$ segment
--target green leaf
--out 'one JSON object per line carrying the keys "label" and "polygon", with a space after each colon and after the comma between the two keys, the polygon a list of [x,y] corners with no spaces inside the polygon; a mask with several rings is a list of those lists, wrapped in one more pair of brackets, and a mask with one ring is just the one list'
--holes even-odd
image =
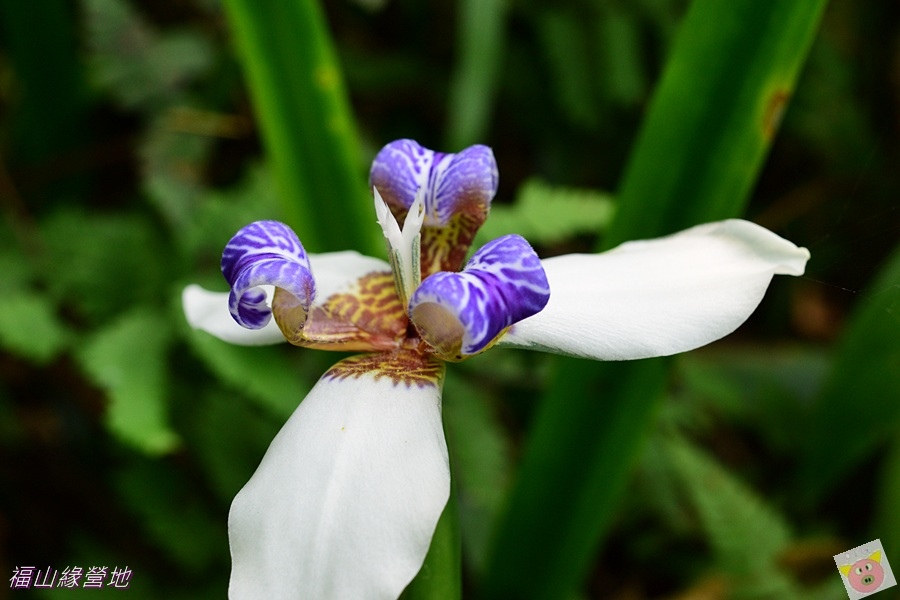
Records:
{"label": "green leaf", "polygon": [[717,562],[728,578],[728,588],[733,598],[804,598],[791,579],[784,575],[777,562],[780,554],[788,547],[791,535],[783,518],[750,489],[699,449],[687,441],[674,435],[664,442],[664,452],[668,455],[713,548]]}
{"label": "green leaf", "polygon": [[192,402],[190,413],[186,420],[186,444],[191,446],[209,481],[223,504],[228,504],[251,477],[272,440],[285,421],[262,413],[235,394],[224,391],[217,386],[211,386]]}
{"label": "green leaf", "polygon": [[[270,171],[265,165],[254,165],[247,169],[246,175],[240,183],[225,190],[211,189],[205,190],[197,200],[187,227],[175,231],[188,256],[193,260],[215,267],[218,272],[219,259],[225,245],[233,234],[249,223],[260,219],[279,218],[280,212],[274,181]],[[224,282],[219,274],[218,281]]]}
{"label": "green leaf", "polygon": [[169,249],[149,221],[138,214],[118,215],[90,214],[76,210],[60,210],[40,226],[45,249],[42,274],[49,292],[58,305],[74,307],[78,315],[99,323],[106,321],[126,308],[147,302],[159,302],[164,299],[172,268],[177,263],[170,258]]}
{"label": "green leaf", "polygon": [[597,20],[599,35],[595,38],[600,62],[604,66],[597,83],[603,86],[597,92],[607,95],[613,100],[621,104],[636,104],[643,99],[648,90],[647,74],[643,63],[641,34],[638,19],[618,4],[606,3],[599,6],[601,13]]}
{"label": "green leaf", "polygon": [[162,315],[143,309],[135,309],[96,333],[86,343],[78,355],[82,368],[91,380],[107,392],[109,402],[104,415],[105,424],[111,433],[126,443],[147,454],[158,455],[173,451],[179,444],[179,438],[168,424],[166,356],[171,335],[171,325]]}
{"label": "green leaf", "polygon": [[766,449],[784,456],[796,456],[798,424],[808,422],[809,407],[822,387],[829,365],[829,357],[823,348],[785,345],[772,348],[772,344],[731,346],[724,345],[701,349],[679,357],[676,361],[676,369],[679,385],[679,406],[693,405],[693,411],[683,416],[683,426],[697,432],[696,424],[703,421],[703,413],[711,410],[720,415],[722,419],[739,427],[747,427],[757,431]]}
{"label": "green leaf", "polygon": [[32,289],[33,275],[30,261],[17,251],[5,251],[0,251],[0,328],[0,347],[40,364],[46,364],[51,360],[70,343],[71,332],[58,316],[57,308],[47,294]]}
{"label": "green leaf", "polygon": [[506,0],[465,0],[459,3],[458,14],[458,62],[451,80],[446,150],[457,150],[482,140],[487,130],[505,46],[505,32],[507,4]]}
{"label": "green leaf", "polygon": [[332,250],[355,249],[372,254],[383,251],[383,241],[377,227],[373,226],[371,195],[367,190],[349,103],[321,8],[315,0],[225,0],[224,5],[248,83],[255,110],[278,184],[286,220],[310,251],[321,252]]}
{"label": "green leaf", "polygon": [[117,473],[114,482],[115,487],[123,502],[137,518],[147,537],[167,553],[174,564],[187,571],[197,573],[217,563],[221,564],[227,562],[227,549],[226,532],[223,522],[224,515],[212,514],[204,504],[194,483],[173,465],[160,461],[133,461]]}
{"label": "green leaf", "polygon": [[596,103],[597,99],[592,88],[593,67],[590,63],[589,43],[582,19],[568,11],[557,8],[546,8],[536,22],[544,53],[552,67],[551,71],[558,103],[571,121],[576,125],[587,128],[594,128],[598,124]]}
{"label": "green leaf", "polygon": [[459,507],[464,553],[468,565],[480,573],[485,567],[486,555],[491,534],[511,483],[512,449],[485,393],[483,387],[458,374],[457,370],[448,370],[444,386],[443,413],[449,448],[453,458],[455,491]]}
{"label": "green leaf", "polygon": [[39,364],[47,363],[66,347],[70,339],[70,332],[57,316],[54,304],[43,294],[23,290],[16,293],[0,293],[0,345],[10,351],[25,357]]}
{"label": "green leaf", "polygon": [[97,86],[108,91],[125,107],[152,110],[182,97],[187,83],[208,71],[213,63],[213,49],[208,40],[195,32],[183,31],[161,34],[148,24],[127,2],[120,0],[83,0],[90,51],[91,72]]}
{"label": "green leaf", "polygon": [[900,540],[895,536],[880,532],[893,532],[900,531],[900,513],[897,509],[900,504],[900,435],[896,429],[885,453],[880,474],[878,488],[873,500],[875,512],[873,525],[871,530],[874,534],[871,538],[876,539],[881,538],[887,556],[900,556]]}
{"label": "green leaf", "polygon": [[[775,0],[695,0],[688,11],[630,158],[618,195],[617,215],[602,245],[607,249],[626,241],[665,234],[698,223],[741,214],[815,33],[825,3]],[[523,458],[520,474],[501,526],[483,590],[484,597],[557,598],[575,594],[604,532],[613,519],[655,404],[666,383],[668,360],[656,359],[634,363],[592,365],[584,361],[562,360],[538,411]]]}
{"label": "green leaf", "polygon": [[166,118],[158,118],[151,123],[139,146],[143,169],[142,183],[144,192],[166,221],[172,231],[178,234],[184,232],[192,221],[205,188],[202,177],[205,163],[213,146],[213,138],[189,133],[174,131],[170,128]]}
{"label": "green leaf", "polygon": [[459,600],[462,596],[461,557],[457,503],[455,499],[455,491],[451,489],[450,498],[437,524],[430,547],[420,571],[400,596],[401,600]]}
{"label": "green leaf", "polygon": [[[301,376],[300,370],[287,359],[279,347],[247,347],[226,343],[203,331],[191,330],[186,335],[193,350],[216,375],[219,379],[251,397],[268,412],[285,420],[290,416],[312,387]],[[300,353],[301,349],[289,348]]]}
{"label": "green leaf", "polygon": [[674,48],[643,124],[618,194],[620,208],[612,234],[603,242],[606,249],[636,237],[657,236],[704,222],[740,215],[779,125],[812,42],[825,4],[825,0],[776,2],[744,0],[722,3],[711,0],[695,0],[684,20]]}
{"label": "green leaf", "polygon": [[579,234],[596,234],[605,230],[613,218],[615,207],[609,194],[594,190],[551,185],[538,179],[529,179],[519,189],[516,201],[512,206],[498,205],[492,207],[490,217],[479,230],[474,247],[506,234],[516,233],[537,244],[552,244],[560,242]]}
{"label": "green leaf", "polygon": [[839,342],[832,368],[808,418],[801,469],[800,488],[808,501],[813,501],[900,428],[900,347],[900,247],[888,260],[855,311]]}

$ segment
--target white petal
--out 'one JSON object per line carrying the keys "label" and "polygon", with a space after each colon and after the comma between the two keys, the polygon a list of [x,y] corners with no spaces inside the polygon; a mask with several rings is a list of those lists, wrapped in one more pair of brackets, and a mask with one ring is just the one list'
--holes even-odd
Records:
{"label": "white petal", "polygon": [[374,272],[390,272],[390,265],[383,260],[363,255],[354,251],[344,251],[331,253],[315,254],[309,256],[312,273],[314,277],[316,286],[316,301],[323,301],[334,294],[345,292],[352,288],[360,278]]}
{"label": "white petal", "polygon": [[[247,329],[238,324],[229,312],[229,292],[212,292],[193,284],[186,287],[182,293],[182,304],[187,322],[191,327],[205,331],[229,343],[248,346],[273,344],[286,341],[274,320],[270,320],[262,329]],[[260,286],[265,289],[269,302],[273,291],[271,286]]]}
{"label": "white petal", "polygon": [[450,475],[440,412],[441,377],[423,384],[395,382],[388,376],[369,371],[338,378],[323,376],[273,441],[255,474],[234,500],[228,520],[233,566],[229,592],[231,599],[309,598],[314,599],[397,598],[421,567],[438,520],[449,496]]}
{"label": "white petal", "polygon": [[[229,343],[248,346],[273,344],[286,341],[273,319],[264,328],[256,330],[246,329],[235,322],[228,309],[229,293],[209,292],[197,285],[189,285],[182,292],[182,304],[187,322],[194,328],[205,331]],[[390,267],[385,261],[365,256],[353,251],[345,251],[308,256],[316,286],[316,297],[323,300],[334,294],[349,290],[360,277],[373,272],[389,271]],[[266,291],[267,302],[270,306],[273,295],[273,286],[260,286]]]}
{"label": "white petal", "polygon": [[749,317],[761,300],[774,274],[803,275],[809,252],[755,224],[740,220],[727,220],[695,227],[665,238],[624,244],[608,252],[594,255],[566,255],[542,261],[551,288],[550,302],[543,311],[513,326],[499,344],[604,360],[625,360],[669,355],[699,347],[729,334]]}

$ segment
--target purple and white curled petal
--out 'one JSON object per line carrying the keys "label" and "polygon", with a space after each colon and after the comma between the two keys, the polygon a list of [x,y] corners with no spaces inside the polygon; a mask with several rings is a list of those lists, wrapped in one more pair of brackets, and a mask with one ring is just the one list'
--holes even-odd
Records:
{"label": "purple and white curled petal", "polygon": [[445,154],[426,149],[413,140],[403,139],[386,144],[375,158],[370,173],[370,184],[376,187],[394,211],[407,211],[412,204],[419,189],[423,190],[426,226],[444,226],[455,214],[468,213],[485,216],[498,187],[498,169],[492,150],[484,145],[471,146],[455,154]]}
{"label": "purple and white curled petal", "polygon": [[212,292],[193,284],[184,288],[182,295],[182,306],[186,320],[193,329],[201,330],[229,343],[248,346],[267,345],[287,341],[275,322],[270,321],[268,325],[260,329],[246,329],[235,322],[228,310],[228,292]]}
{"label": "purple and white curled petal", "polygon": [[422,337],[446,360],[460,360],[485,350],[510,326],[541,311],[550,299],[550,288],[540,260],[526,240],[519,235],[507,235],[489,242],[474,255],[461,273],[439,272],[428,277],[415,292],[409,304],[410,317]]}
{"label": "purple and white curled petal", "polygon": [[269,285],[281,288],[291,294],[305,312],[314,298],[315,287],[306,252],[296,235],[287,225],[276,221],[258,221],[245,226],[234,235],[224,249],[221,264],[223,275],[231,287],[229,298],[229,311],[236,322],[245,328],[256,329],[264,327],[271,318],[271,311],[266,302],[266,293],[258,286]]}

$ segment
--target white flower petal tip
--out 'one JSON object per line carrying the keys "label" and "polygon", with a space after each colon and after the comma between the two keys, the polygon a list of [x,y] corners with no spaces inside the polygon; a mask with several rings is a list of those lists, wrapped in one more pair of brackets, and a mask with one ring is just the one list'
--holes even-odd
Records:
{"label": "white flower petal tip", "polygon": [[[748,256],[759,259],[772,268],[773,274],[800,276],[804,274],[806,264],[810,258],[810,253],[806,248],[800,247],[757,224],[739,219],[729,219],[722,221],[700,225],[669,237],[700,237],[705,236],[726,238],[735,243],[742,243]],[[632,242],[638,245],[642,242]]]}
{"label": "white flower petal tip", "polygon": [[[229,292],[210,292],[195,284],[186,287],[182,293],[182,306],[186,320],[192,328],[202,330],[222,340],[233,344],[249,346],[268,345],[287,341],[273,319],[262,329],[248,329],[238,325],[229,312]],[[269,299],[274,292],[272,286],[263,286]]]}
{"label": "white flower petal tip", "polygon": [[670,355],[700,347],[729,334],[748,318],[762,299],[774,274],[802,275],[810,253],[756,224],[740,220],[727,220],[698,226],[664,238],[626,243],[606,253],[590,255],[566,255],[542,261],[551,289],[550,301],[543,311],[513,326],[498,345],[528,348],[601,360],[627,360]]}
{"label": "white flower petal tip", "polygon": [[357,598],[396,599],[422,566],[437,522],[449,498],[450,480],[447,451],[441,423],[440,398],[443,367],[431,365],[420,379],[407,379],[410,370],[389,363],[384,371],[377,369],[378,355],[361,355],[339,363],[317,383],[273,441],[255,474],[235,498],[228,519],[233,567],[228,595],[233,599],[314,598],[318,600]]}

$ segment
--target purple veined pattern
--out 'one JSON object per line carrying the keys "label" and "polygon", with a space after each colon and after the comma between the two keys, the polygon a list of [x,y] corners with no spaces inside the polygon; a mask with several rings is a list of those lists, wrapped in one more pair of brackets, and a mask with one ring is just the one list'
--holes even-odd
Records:
{"label": "purple veined pattern", "polygon": [[420,188],[424,190],[425,226],[436,227],[445,225],[457,214],[466,213],[480,216],[480,221],[486,217],[491,201],[496,193],[498,184],[498,168],[492,151],[488,146],[478,145],[471,146],[455,154],[445,154],[426,149],[413,140],[403,139],[388,143],[375,157],[370,174],[370,184],[378,189],[398,219],[405,215]]}
{"label": "purple veined pattern", "polygon": [[258,221],[245,226],[234,235],[224,249],[221,264],[222,273],[231,287],[229,302],[230,313],[237,323],[249,329],[263,328],[271,318],[271,311],[266,302],[266,293],[257,286],[271,285],[284,289],[296,299],[297,305],[307,311],[316,291],[306,252],[296,234],[285,224],[275,221]]}
{"label": "purple veined pattern", "polygon": [[461,273],[439,272],[427,278],[414,293],[409,305],[410,317],[422,337],[444,360],[459,360],[486,350],[507,327],[541,311],[546,305],[550,296],[550,288],[539,258],[525,239],[517,235],[507,235],[489,242],[474,255]]}

